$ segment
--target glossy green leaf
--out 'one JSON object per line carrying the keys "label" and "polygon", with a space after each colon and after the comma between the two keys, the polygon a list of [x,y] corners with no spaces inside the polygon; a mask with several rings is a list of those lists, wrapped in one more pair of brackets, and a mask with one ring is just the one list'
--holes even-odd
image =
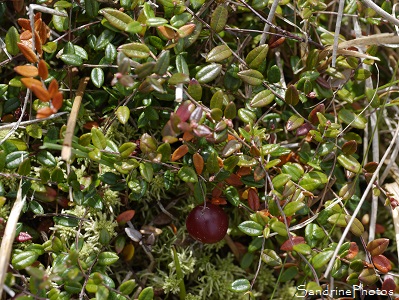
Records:
{"label": "glossy green leaf", "polygon": [[238,192],[236,188],[232,186],[229,186],[225,189],[224,194],[227,199],[232,205],[237,207],[240,203],[239,196]]}
{"label": "glossy green leaf", "polygon": [[335,225],[341,227],[345,227],[347,226],[346,215],[343,213],[338,213],[331,215],[327,220],[331,225]]}
{"label": "glossy green leaf", "polygon": [[353,112],[347,109],[341,109],[338,114],[339,119],[343,122],[355,128],[360,129],[365,129],[367,121],[364,118],[357,115]]}
{"label": "glossy green leaf", "polygon": [[192,183],[198,182],[198,178],[196,173],[194,169],[190,167],[186,166],[184,166],[179,170],[178,175],[178,176],[182,181]]}
{"label": "glossy green leaf", "polygon": [[116,115],[118,119],[121,124],[126,124],[128,121],[130,117],[130,109],[126,106],[119,106],[115,114],[117,114]]}
{"label": "glossy green leaf", "polygon": [[353,156],[349,155],[340,154],[337,158],[339,164],[349,171],[356,173],[359,173],[361,170],[361,166],[359,162]]}
{"label": "glossy green leaf", "polygon": [[42,128],[37,124],[31,124],[27,126],[26,127],[26,131],[28,134],[30,136],[34,138],[39,139],[42,137]]}
{"label": "glossy green leaf", "polygon": [[276,176],[275,176],[272,181],[273,187],[276,189],[283,187],[292,177],[290,174],[280,174]]}
{"label": "glossy green leaf", "polygon": [[264,227],[258,223],[257,223],[253,221],[245,221],[238,225],[239,230],[250,236],[258,236],[262,235],[263,229]]}
{"label": "glossy green leaf", "polygon": [[9,54],[14,55],[18,54],[19,53],[19,49],[17,45],[18,42],[20,42],[20,39],[18,31],[14,26],[11,26],[8,30],[6,34],[5,39],[6,48]]}
{"label": "glossy green leaf", "polygon": [[251,287],[250,282],[246,279],[240,279],[236,280],[232,283],[230,288],[233,292],[242,293],[249,291]]}
{"label": "glossy green leaf", "polygon": [[80,66],[83,64],[83,60],[82,59],[79,55],[75,54],[62,54],[60,57],[62,61],[66,63],[67,65],[74,66]]}
{"label": "glossy green leaf", "polygon": [[164,19],[166,18],[156,17],[151,17],[146,20],[146,25],[153,27],[155,27],[163,25],[168,23],[168,20]]}
{"label": "glossy green leaf", "polygon": [[132,279],[124,282],[120,285],[118,289],[121,293],[123,295],[127,295],[131,294],[137,285],[134,279]]}
{"label": "glossy green leaf", "polygon": [[286,216],[293,216],[296,212],[300,210],[306,206],[305,203],[297,201],[293,201],[295,202],[291,202],[286,205],[283,210]]}
{"label": "glossy green leaf", "polygon": [[16,151],[8,154],[5,159],[5,165],[7,169],[14,169],[18,167],[23,161],[25,159],[28,157],[28,152],[24,151]]}
{"label": "glossy green leaf", "polygon": [[170,64],[170,51],[168,50],[164,51],[163,51],[159,54],[158,59],[155,66],[154,67],[153,72],[159,75],[161,75],[165,74]]}
{"label": "glossy green leaf", "polygon": [[49,167],[55,167],[57,163],[57,162],[54,156],[48,151],[42,150],[44,151],[40,151],[37,155],[37,160],[43,165]]}
{"label": "glossy green leaf", "polygon": [[222,45],[214,47],[207,55],[206,58],[207,63],[208,62],[220,62],[228,58],[232,55],[232,52],[230,48],[226,45]]}
{"label": "glossy green leaf", "polygon": [[125,44],[119,47],[118,50],[120,50],[127,56],[133,58],[139,58],[144,59],[148,57],[150,52],[149,48],[144,44],[133,42],[134,43]]}
{"label": "glossy green leaf", "polygon": [[[352,226],[351,224],[350,230],[354,235],[359,237],[363,234],[365,230],[363,225],[360,220],[359,221],[356,217],[353,221]],[[348,223],[351,218],[351,216],[347,215],[345,215],[345,219],[347,223]]]}
{"label": "glossy green leaf", "polygon": [[15,269],[17,270],[21,270],[31,265],[36,261],[39,256],[35,251],[29,250],[28,251],[24,251],[13,256],[12,260],[12,264]]}
{"label": "glossy green leaf", "polygon": [[222,69],[222,65],[214,63],[212,63],[202,68],[202,69],[197,72],[196,76],[195,76],[199,83],[208,83],[212,81],[217,78],[217,77],[220,73]]}
{"label": "glossy green leaf", "polygon": [[112,252],[103,252],[99,254],[98,259],[97,261],[99,265],[106,266],[113,264],[119,260],[119,256],[116,253]]}
{"label": "glossy green leaf", "polygon": [[147,287],[143,289],[139,295],[138,300],[153,300],[154,296],[154,292],[152,287]]}
{"label": "glossy green leaf", "polygon": [[258,71],[254,69],[248,69],[250,70],[246,70],[238,72],[237,74],[240,79],[246,83],[252,85],[252,86],[256,86],[261,85],[264,79],[263,74]]}
{"label": "glossy green leaf", "polygon": [[274,267],[275,266],[279,266],[282,264],[282,260],[281,259],[274,250],[270,249],[265,249],[261,254],[261,258],[263,262],[270,266]]}
{"label": "glossy green leaf", "polygon": [[298,104],[299,100],[299,95],[298,91],[294,85],[289,85],[287,89],[285,95],[285,101],[287,104],[294,105],[294,106]]}
{"label": "glossy green leaf", "polygon": [[100,150],[101,150],[105,149],[107,145],[105,136],[104,135],[101,130],[98,129],[93,127],[91,130],[92,140],[93,145]]}
{"label": "glossy green leaf", "polygon": [[91,72],[91,79],[94,85],[98,88],[100,88],[104,83],[104,71],[100,68],[93,68]]}
{"label": "glossy green leaf", "polygon": [[141,176],[148,182],[150,183],[152,181],[154,173],[154,171],[151,163],[145,162],[141,163],[140,163],[139,167]]}
{"label": "glossy green leaf", "polygon": [[190,79],[189,76],[183,73],[175,73],[169,78],[168,83],[171,85],[176,85],[182,83],[189,83]]}
{"label": "glossy green leaf", "polygon": [[268,52],[269,47],[266,43],[253,49],[249,52],[245,59],[246,62],[251,69],[258,69],[262,64],[265,60]]}
{"label": "glossy green leaf", "polygon": [[331,259],[334,252],[333,250],[326,250],[328,251],[324,251],[317,254],[313,257],[311,262],[314,268],[317,269],[321,268],[327,264]]}
{"label": "glossy green leaf", "polygon": [[302,244],[298,244],[293,246],[293,250],[300,253],[304,255],[309,255],[310,253],[311,255],[312,249],[308,244],[300,243]]}
{"label": "glossy green leaf", "polygon": [[276,219],[271,223],[270,228],[275,232],[282,236],[287,236],[287,230],[286,225],[282,222],[281,222]]}
{"label": "glossy green leaf", "polygon": [[129,156],[136,149],[137,145],[135,143],[129,142],[127,142],[123,144],[119,147],[119,150],[121,157],[125,158]]}
{"label": "glossy green leaf", "polygon": [[100,10],[100,14],[102,14],[108,21],[111,25],[120,30],[125,30],[128,24],[134,20],[130,17],[130,16],[123,12],[115,9],[109,8],[105,8]]}
{"label": "glossy green leaf", "polygon": [[271,90],[264,90],[253,96],[255,97],[251,100],[250,105],[253,107],[263,107],[268,105],[273,102],[274,98],[275,100],[275,95],[273,94]]}
{"label": "glossy green leaf", "polygon": [[[86,13],[90,18],[94,18],[98,16],[99,4],[100,3],[96,0],[86,0],[84,1],[85,5],[85,9]],[[71,3],[67,2],[68,4],[72,5]]]}
{"label": "glossy green leaf", "polygon": [[228,12],[227,8],[223,5],[218,5],[220,6],[217,6],[213,13],[212,13],[210,25],[213,30],[217,33],[218,33],[225,29],[224,28],[226,24],[228,16]]}
{"label": "glossy green leaf", "polygon": [[28,158],[27,158],[22,161],[23,162],[19,165],[18,170],[18,174],[22,176],[26,176],[30,174],[31,168],[31,160]]}
{"label": "glossy green leaf", "polygon": [[[61,32],[65,31],[69,29],[69,24],[68,17],[61,16],[57,15],[54,14],[52,17],[52,22],[56,30]],[[55,7],[55,10],[66,15],[67,15],[67,11],[63,8],[57,7]]]}
{"label": "glossy green leaf", "polygon": [[317,243],[325,237],[325,234],[323,230],[317,224],[311,223],[307,225],[305,229],[305,239],[307,243],[311,248],[315,247]]}

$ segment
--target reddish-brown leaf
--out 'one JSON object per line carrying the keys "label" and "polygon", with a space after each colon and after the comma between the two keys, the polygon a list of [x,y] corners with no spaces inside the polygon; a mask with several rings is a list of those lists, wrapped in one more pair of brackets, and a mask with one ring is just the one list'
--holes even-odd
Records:
{"label": "reddish-brown leaf", "polygon": [[343,144],[341,150],[342,148],[343,153],[347,155],[351,155],[355,153],[357,150],[357,142],[355,140],[351,140]]}
{"label": "reddish-brown leaf", "polygon": [[27,30],[23,32],[20,35],[20,40],[28,40],[32,38],[32,32],[29,30]]}
{"label": "reddish-brown leaf", "polygon": [[183,144],[174,151],[172,155],[172,160],[173,162],[178,160],[188,153],[188,146],[185,144]]}
{"label": "reddish-brown leaf", "polygon": [[391,262],[383,255],[376,255],[378,256],[373,256],[372,259],[374,265],[380,272],[385,273],[389,272],[392,268]]}
{"label": "reddish-brown leaf", "polygon": [[20,232],[18,236],[16,237],[16,241],[20,242],[24,242],[28,241],[32,239],[32,237],[29,233],[25,232]]}
{"label": "reddish-brown leaf", "polygon": [[23,10],[25,6],[24,4],[24,0],[12,0],[14,10],[19,13],[21,13]]}
{"label": "reddish-brown leaf", "polygon": [[196,26],[195,24],[186,24],[179,28],[179,32],[178,30],[179,37],[183,38],[186,37],[191,34],[194,30]]}
{"label": "reddish-brown leaf", "polygon": [[240,167],[240,168],[236,173],[237,175],[241,177],[241,176],[245,176],[251,174],[251,168],[249,167]]}
{"label": "reddish-brown leaf", "polygon": [[317,112],[324,113],[325,111],[325,105],[322,103],[320,103],[311,111],[308,117],[308,119],[313,125],[317,125],[319,122],[319,120],[317,116]]}
{"label": "reddish-brown leaf", "polygon": [[63,94],[60,92],[58,92],[52,99],[52,104],[55,110],[57,110],[57,111],[62,107],[63,103]]}
{"label": "reddish-brown leaf", "polygon": [[277,47],[282,44],[285,40],[285,37],[281,37],[277,39],[278,40],[273,41],[270,43],[269,44],[269,48],[272,49]]}
{"label": "reddish-brown leaf", "polygon": [[258,181],[264,178],[266,174],[265,173],[265,172],[261,166],[257,166],[254,171],[254,180],[257,181]]}
{"label": "reddish-brown leaf", "polygon": [[374,173],[376,170],[378,166],[378,163],[376,162],[368,162],[364,167],[364,168],[366,171],[366,172],[370,173]]}
{"label": "reddish-brown leaf", "polygon": [[36,117],[38,119],[46,118],[53,114],[54,112],[54,110],[52,108],[48,107],[45,107],[38,109]]}
{"label": "reddish-brown leaf", "polygon": [[20,42],[18,42],[17,45],[22,54],[23,54],[28,61],[32,63],[36,63],[38,61],[38,57],[37,56],[33,51],[33,50],[24,44]]}
{"label": "reddish-brown leaf", "polygon": [[256,188],[250,188],[248,191],[248,204],[251,209],[255,211],[258,211],[260,208],[260,202],[259,195]]}
{"label": "reddish-brown leaf", "polygon": [[219,183],[218,183],[216,187],[212,190],[212,197],[214,198],[218,198],[222,196],[223,192],[223,183],[221,182]]}
{"label": "reddish-brown leaf", "polygon": [[49,92],[51,97],[54,97],[59,91],[59,87],[58,83],[56,79],[53,79],[50,83],[48,89]]}
{"label": "reddish-brown leaf", "polygon": [[229,176],[229,177],[225,179],[225,182],[230,185],[234,186],[238,187],[236,186],[241,186],[244,184],[241,181],[240,177],[233,173]]}
{"label": "reddish-brown leaf", "polygon": [[18,66],[14,67],[14,71],[18,73],[19,75],[27,77],[33,77],[38,76],[38,69],[36,66],[30,65],[20,65],[22,66]]}
{"label": "reddish-brown leaf", "polygon": [[394,292],[396,289],[396,284],[394,280],[391,276],[387,275],[386,275],[384,279],[384,281],[381,287],[381,291],[382,290],[387,292],[387,294]]}
{"label": "reddish-brown leaf", "polygon": [[38,99],[44,102],[48,102],[51,98],[49,92],[41,85],[35,85],[35,84],[30,87],[30,88],[34,94],[35,94]]}
{"label": "reddish-brown leaf", "polygon": [[21,78],[21,82],[28,88],[30,89],[33,85],[41,86],[42,84],[39,80],[29,77],[25,78]]}
{"label": "reddish-brown leaf", "polygon": [[23,18],[19,18],[17,21],[17,22],[21,27],[22,29],[31,31],[31,27],[30,22],[28,19]]}
{"label": "reddish-brown leaf", "polygon": [[100,125],[96,122],[94,121],[90,121],[88,122],[87,122],[82,126],[86,129],[91,130],[93,128],[98,128],[99,126]]}
{"label": "reddish-brown leaf", "polygon": [[300,244],[304,244],[305,243],[305,239],[303,237],[299,236],[294,236],[290,238],[292,239],[291,240],[289,239],[282,244],[280,248],[280,250],[285,251],[291,251],[293,250],[293,246]]}
{"label": "reddish-brown leaf", "polygon": [[380,239],[376,239],[368,243],[367,247],[366,248],[370,253],[371,256],[376,256],[381,254],[385,251],[389,244],[389,239],[385,238],[378,238]]}
{"label": "reddish-brown leaf", "polygon": [[182,140],[186,142],[187,142],[191,141],[194,137],[194,134],[190,131],[185,131],[182,137]]}
{"label": "reddish-brown leaf", "polygon": [[42,43],[38,33],[36,32],[38,31],[33,32],[35,33],[35,46],[37,53],[41,56],[43,53],[42,47]]}
{"label": "reddish-brown leaf", "polygon": [[359,249],[356,243],[355,242],[351,242],[350,245],[350,249],[349,247],[348,254],[346,256],[347,259],[352,259],[356,257],[359,251]]}
{"label": "reddish-brown leaf", "polygon": [[133,218],[135,214],[135,210],[127,210],[118,215],[118,218],[117,216],[116,220],[120,226],[125,224]]}
{"label": "reddish-brown leaf", "polygon": [[48,78],[48,70],[46,62],[42,59],[41,59],[38,64],[38,75],[44,80]]}
{"label": "reddish-brown leaf", "polygon": [[204,167],[204,160],[202,156],[198,153],[195,153],[193,156],[193,163],[197,174],[200,175],[201,175]]}

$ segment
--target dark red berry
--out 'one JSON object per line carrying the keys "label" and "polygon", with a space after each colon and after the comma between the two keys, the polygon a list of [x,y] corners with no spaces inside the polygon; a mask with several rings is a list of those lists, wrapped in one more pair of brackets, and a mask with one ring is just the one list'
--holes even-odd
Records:
{"label": "dark red berry", "polygon": [[186,220],[186,226],[189,233],[193,238],[203,243],[207,243],[209,244],[218,242],[223,239],[226,234],[228,227],[229,220],[227,215],[221,207],[208,203],[207,203],[205,208],[202,204],[194,208],[189,214]]}

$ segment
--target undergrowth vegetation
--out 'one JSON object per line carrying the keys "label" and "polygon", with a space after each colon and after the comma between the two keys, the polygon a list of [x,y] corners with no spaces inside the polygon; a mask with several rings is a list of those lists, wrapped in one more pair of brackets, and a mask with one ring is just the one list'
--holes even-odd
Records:
{"label": "undergrowth vegetation", "polygon": [[364,290],[392,296],[397,292],[398,262],[394,224],[399,224],[397,194],[399,173],[396,161],[398,150],[398,21],[392,14],[392,1],[239,0],[235,1],[175,0],[82,0],[78,1],[14,0],[0,2],[1,47],[0,118],[0,226],[2,241],[0,252],[0,284],[4,299],[278,299],[285,300],[324,292],[324,298],[338,296],[333,292],[361,285]]}

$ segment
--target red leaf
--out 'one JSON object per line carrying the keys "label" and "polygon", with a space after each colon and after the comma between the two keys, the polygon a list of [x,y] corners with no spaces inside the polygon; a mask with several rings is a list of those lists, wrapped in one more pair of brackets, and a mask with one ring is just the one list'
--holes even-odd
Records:
{"label": "red leaf", "polygon": [[[291,251],[293,250],[293,246],[300,244],[304,244],[305,243],[305,239],[303,237],[299,236],[293,236],[292,238],[291,236],[291,240],[289,239],[282,244],[280,248],[280,250],[285,251]],[[292,240],[292,243],[291,241]]]}
{"label": "red leaf", "polygon": [[260,208],[260,201],[258,193],[256,189],[257,188],[250,188],[248,191],[248,204],[251,209],[255,211],[258,211]]}
{"label": "red leaf", "polygon": [[392,268],[391,262],[383,255],[372,256],[372,260],[374,264],[374,265],[377,269],[383,273],[385,273],[389,272]]}
{"label": "red leaf", "polygon": [[26,232],[20,232],[18,236],[16,237],[16,241],[20,242],[24,242],[28,241],[32,239],[32,238],[33,237]]}
{"label": "red leaf", "polygon": [[132,219],[135,214],[135,210],[128,210],[118,215],[118,218],[117,216],[116,220],[120,226],[125,224]]}
{"label": "red leaf", "polygon": [[347,259],[351,259],[355,258],[359,251],[359,249],[356,243],[355,242],[351,242],[350,245],[349,252],[346,256]]}

